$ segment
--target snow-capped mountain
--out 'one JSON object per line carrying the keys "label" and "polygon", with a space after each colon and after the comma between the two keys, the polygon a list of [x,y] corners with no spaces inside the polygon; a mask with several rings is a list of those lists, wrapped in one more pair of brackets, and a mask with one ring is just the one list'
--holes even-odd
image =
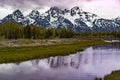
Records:
{"label": "snow-capped mountain", "polygon": [[35,10],[31,11],[27,16],[24,16],[20,10],[17,10],[12,13],[14,14],[10,14],[1,20],[0,23],[4,23],[10,21],[14,21],[20,24],[24,25],[33,24],[33,25],[45,27],[50,28],[52,27],[57,28],[62,28],[60,27],[68,28],[74,31],[81,32],[89,32],[94,31],[92,32],[108,31],[115,31],[119,29],[120,29],[120,19],[119,17],[115,19],[110,20],[101,18],[95,14],[94,14],[87,12],[83,11],[83,10],[76,6],[74,7],[73,8],[69,10],[70,9],[62,9],[58,7],[51,7],[49,10],[42,14],[39,11]]}
{"label": "snow-capped mountain", "polygon": [[14,21],[20,24],[27,25],[28,23],[28,19],[26,19],[20,10],[17,10],[12,13],[14,14],[10,14],[1,20],[1,23],[5,23],[9,21]]}

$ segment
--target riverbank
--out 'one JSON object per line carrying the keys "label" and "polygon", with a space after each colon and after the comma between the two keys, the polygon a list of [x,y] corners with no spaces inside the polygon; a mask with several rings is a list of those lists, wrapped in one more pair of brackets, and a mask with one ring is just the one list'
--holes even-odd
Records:
{"label": "riverbank", "polygon": [[76,42],[83,41],[85,40],[83,40],[72,38],[67,39],[63,38],[65,39],[61,39],[57,38],[59,39],[55,38],[57,39],[16,39],[18,40],[10,39],[0,39],[0,48],[4,48],[9,47],[7,48],[11,47],[9,48],[14,47],[33,47],[38,46],[51,45],[55,45],[58,44],[56,45],[61,44],[70,44]]}
{"label": "riverbank", "polygon": [[[120,70],[118,71],[114,71],[110,74],[106,75],[103,79],[105,80],[120,80]],[[103,78],[97,78],[94,80],[103,80],[101,79]]]}
{"label": "riverbank", "polygon": [[58,44],[46,45],[37,46],[33,46],[29,47],[31,46],[13,47],[4,47],[0,48],[0,63],[3,63],[16,62],[24,61],[33,59],[46,58],[51,56],[66,55],[77,52],[78,51],[82,51],[85,47],[97,45],[104,44],[106,43],[104,41],[96,40],[90,40],[78,41],[80,40],[76,41],[77,40],[69,42],[63,43],[63,42]]}

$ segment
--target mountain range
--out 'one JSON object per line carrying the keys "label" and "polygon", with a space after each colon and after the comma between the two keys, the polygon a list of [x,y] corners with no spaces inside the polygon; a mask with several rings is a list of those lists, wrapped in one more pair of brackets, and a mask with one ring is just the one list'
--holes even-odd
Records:
{"label": "mountain range", "polygon": [[70,9],[62,9],[58,7],[54,7],[56,6],[52,7],[47,11],[46,12],[41,14],[39,11],[35,10],[31,11],[27,16],[24,16],[22,12],[19,10],[15,10],[13,13],[8,15],[1,20],[0,21],[1,24],[11,21],[14,21],[20,24],[24,25],[28,25],[32,24],[33,25],[40,26],[48,28],[67,28],[77,32],[98,32],[111,31],[115,31],[120,30],[120,18],[118,17],[114,19],[105,19],[100,17],[95,14],[91,14],[93,13],[83,11],[83,10],[76,6]]}

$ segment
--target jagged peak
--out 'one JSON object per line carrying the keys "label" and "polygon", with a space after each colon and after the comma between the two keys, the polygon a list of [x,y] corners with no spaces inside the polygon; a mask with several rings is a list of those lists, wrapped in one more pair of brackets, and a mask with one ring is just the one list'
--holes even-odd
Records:
{"label": "jagged peak", "polygon": [[23,14],[19,9],[17,11],[16,9],[13,13],[13,14],[10,15],[14,18],[22,18],[23,20],[24,16]]}
{"label": "jagged peak", "polygon": [[73,10],[77,10],[81,11],[83,10],[78,7],[80,6],[76,6],[70,9]]}
{"label": "jagged peak", "polygon": [[52,7],[46,12],[54,12],[54,11],[58,12],[62,12],[62,9],[56,6]]}
{"label": "jagged peak", "polygon": [[29,14],[28,16],[32,18],[36,18],[40,16],[40,12],[37,10],[32,10]]}
{"label": "jagged peak", "polygon": [[70,9],[74,9],[78,10],[80,8],[77,6],[74,7]]}
{"label": "jagged peak", "polygon": [[56,6],[54,6],[49,9],[51,10],[59,10],[60,8]]}
{"label": "jagged peak", "polygon": [[75,14],[79,14],[83,11],[77,6],[76,6],[72,8],[71,8],[70,12],[71,10],[71,16],[74,16]]}
{"label": "jagged peak", "polygon": [[55,7],[51,7],[46,13],[47,13],[53,16],[56,16],[60,14],[63,14],[64,12],[61,8],[54,6]]}
{"label": "jagged peak", "polygon": [[40,12],[37,10],[32,10],[31,13],[35,13],[39,14]]}
{"label": "jagged peak", "polygon": [[118,18],[114,18],[120,20],[120,16],[116,17]]}
{"label": "jagged peak", "polygon": [[22,14],[22,12],[18,9],[14,11],[13,14]]}
{"label": "jagged peak", "polygon": [[[117,18],[115,20],[110,21],[110,20],[103,19],[99,17],[95,14],[89,13],[90,12],[81,11],[83,10],[79,8],[81,7],[76,6],[70,9],[65,9],[54,6],[55,7],[52,7],[46,12],[42,14],[39,14],[41,13],[37,10],[32,10],[28,15],[24,17],[21,11],[20,10],[16,10],[12,13],[14,14],[10,14],[3,19],[2,18],[2,23],[9,21],[12,21],[13,20],[21,24],[27,25],[25,24],[31,24],[39,26],[44,25],[42,26],[49,27],[54,26],[58,27],[62,25],[64,26],[68,26],[69,28],[69,25],[71,29],[73,28],[77,30],[79,28],[74,28],[76,27],[80,27],[80,29],[82,25],[83,27],[82,23],[85,23],[89,28],[90,26],[91,30],[94,24],[98,26],[98,27],[105,26],[109,26],[111,24],[113,26],[117,26],[115,27],[119,26],[115,24],[116,23],[112,21],[115,21],[118,23],[117,19],[116,21]],[[119,20],[120,18],[120,17],[118,17]],[[104,25],[105,24],[107,25]]]}
{"label": "jagged peak", "polygon": [[69,12],[71,10],[65,9],[64,8],[64,12]]}

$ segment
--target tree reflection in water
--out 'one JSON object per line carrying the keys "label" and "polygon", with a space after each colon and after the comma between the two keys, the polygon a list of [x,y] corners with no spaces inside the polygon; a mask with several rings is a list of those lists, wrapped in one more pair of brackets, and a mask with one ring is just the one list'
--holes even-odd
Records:
{"label": "tree reflection in water", "polygon": [[110,73],[115,70],[119,70],[120,68],[120,50],[119,48],[112,45],[104,45],[102,46],[98,46],[86,48],[83,52],[77,52],[76,54],[72,54],[67,56],[60,56],[52,57],[45,59],[40,59],[18,63],[0,64],[0,80],[94,80],[95,77],[102,77],[105,75]]}

